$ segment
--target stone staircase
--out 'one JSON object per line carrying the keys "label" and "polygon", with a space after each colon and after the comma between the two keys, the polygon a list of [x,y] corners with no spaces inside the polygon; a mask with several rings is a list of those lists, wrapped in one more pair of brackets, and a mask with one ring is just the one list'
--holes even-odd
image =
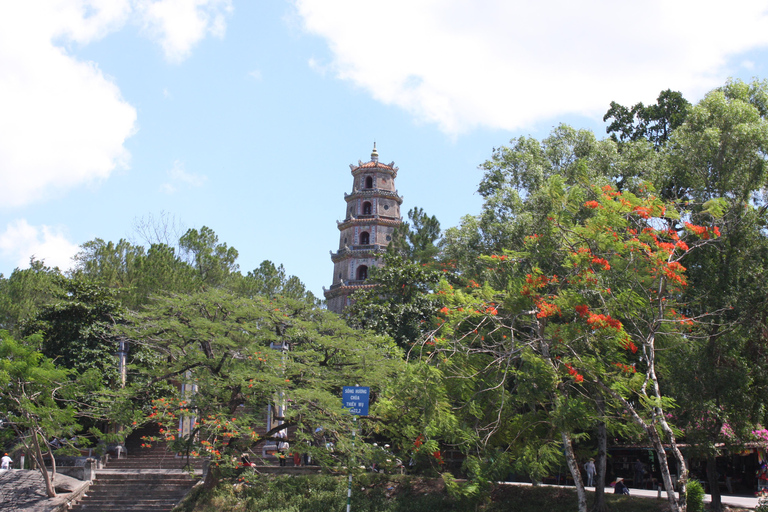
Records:
{"label": "stone staircase", "polygon": [[136,470],[98,470],[96,478],[83,499],[71,509],[75,511],[114,512],[120,511],[143,512],[170,512],[175,505],[184,497],[194,484],[195,480],[187,474],[179,472],[169,473],[162,470],[148,470],[140,472]]}
{"label": "stone staircase", "polygon": [[106,465],[109,470],[142,470],[151,469],[197,471],[201,471],[203,463],[202,459],[181,457],[167,450],[165,443],[153,443],[150,448],[141,447],[141,443],[128,441],[126,444],[128,449],[128,453],[127,457],[121,458],[110,458]]}
{"label": "stone staircase", "polygon": [[164,443],[154,443],[151,448],[141,447],[140,433],[127,439],[128,456],[120,459],[109,459],[105,468],[96,470],[95,479],[83,499],[71,509],[75,511],[90,511],[113,512],[121,511],[140,512],[168,512],[182,499],[200,477],[202,473],[202,459],[182,458],[167,450]]}

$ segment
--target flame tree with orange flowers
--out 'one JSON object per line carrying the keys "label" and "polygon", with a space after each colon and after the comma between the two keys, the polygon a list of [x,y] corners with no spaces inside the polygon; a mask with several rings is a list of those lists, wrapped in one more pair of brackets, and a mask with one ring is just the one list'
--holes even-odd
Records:
{"label": "flame tree with orange flowers", "polygon": [[[540,402],[548,410],[548,419],[559,431],[568,466],[578,489],[579,510],[586,511],[586,498],[571,439],[583,426],[588,401],[604,400],[631,418],[647,435],[658,456],[670,506],[676,511],[686,508],[675,496],[664,444],[669,444],[676,459],[684,496],[686,467],[665,413],[675,403],[663,393],[657,373],[657,347],[685,342],[685,334],[696,319],[684,317],[680,297],[687,284],[686,270],[681,261],[688,252],[719,237],[719,230],[710,214],[700,213],[709,223],[692,224],[690,214],[660,200],[649,185],[640,185],[635,192],[619,192],[612,186],[568,185],[558,176],[550,177],[539,193],[551,204],[540,232],[527,236],[523,248],[483,257],[487,267],[487,283],[474,297],[474,303],[458,302],[439,311],[444,321],[431,340],[441,352],[486,355],[486,369],[493,368],[497,378],[516,380],[516,390],[522,389],[526,378],[537,381]],[[542,371],[546,377],[520,374],[520,369]],[[541,396],[542,383],[551,387]]]}
{"label": "flame tree with orange flowers", "polygon": [[[348,453],[352,429],[352,417],[342,409],[341,392],[344,385],[363,383],[373,386],[372,409],[374,415],[378,392],[403,363],[401,353],[390,339],[348,327],[337,315],[301,300],[259,296],[243,298],[224,290],[213,289],[190,295],[155,297],[151,305],[130,317],[124,334],[134,342],[155,352],[159,361],[144,380],[126,389],[126,393],[138,398],[152,396],[154,384],[171,383],[177,385],[163,396],[156,398],[146,412],[145,422],[157,424],[162,429],[156,440],[168,441],[174,450],[209,459],[211,464],[205,485],[211,486],[237,466],[243,451],[259,449],[264,442],[288,441],[295,453],[309,453],[321,464],[340,464],[333,456]],[[318,427],[337,445],[333,453],[311,442]],[[194,417],[192,429],[181,430],[178,423],[183,417],[187,426]],[[187,384],[195,390],[186,394],[180,390],[180,384]],[[273,410],[271,426],[267,422],[267,406]],[[279,437],[287,431],[288,438]]]}

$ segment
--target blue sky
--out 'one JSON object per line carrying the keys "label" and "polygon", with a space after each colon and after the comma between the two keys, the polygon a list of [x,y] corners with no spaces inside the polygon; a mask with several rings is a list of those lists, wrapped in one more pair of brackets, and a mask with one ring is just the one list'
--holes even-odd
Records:
{"label": "blue sky", "polygon": [[350,163],[368,160],[375,139],[381,160],[398,165],[397,189],[404,198],[403,213],[416,205],[437,216],[444,228],[457,225],[462,215],[479,213],[481,201],[475,191],[481,175],[477,168],[499,146],[520,135],[543,137],[561,121],[605,135],[601,118],[613,99],[625,104],[653,101],[662,89],[680,90],[693,102],[730,77],[766,77],[768,30],[767,2],[735,0],[727,4],[687,0],[634,2],[557,0],[537,3],[508,0],[393,0],[375,3],[361,0],[42,0],[35,2],[4,2],[0,7],[0,272],[7,276],[17,267],[26,267],[31,255],[66,270],[79,245],[95,238],[143,242],[136,230],[137,220],[164,217],[184,228],[210,226],[223,242],[238,249],[243,273],[269,259],[300,278],[318,295],[331,283],[332,265],[328,253],[339,245],[336,223],[345,213],[344,193],[351,191]]}

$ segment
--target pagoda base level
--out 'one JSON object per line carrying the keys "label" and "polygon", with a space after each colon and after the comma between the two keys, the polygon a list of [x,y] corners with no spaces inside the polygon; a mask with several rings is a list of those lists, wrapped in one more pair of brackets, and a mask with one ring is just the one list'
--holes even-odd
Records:
{"label": "pagoda base level", "polygon": [[339,314],[343,313],[344,309],[353,302],[350,297],[351,295],[360,290],[373,288],[376,285],[370,284],[361,284],[357,285],[346,285],[338,286],[324,292],[324,294],[328,310]]}

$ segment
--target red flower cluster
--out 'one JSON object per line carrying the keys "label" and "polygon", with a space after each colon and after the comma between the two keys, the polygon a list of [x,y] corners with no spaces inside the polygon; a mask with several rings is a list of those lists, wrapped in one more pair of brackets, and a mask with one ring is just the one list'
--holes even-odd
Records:
{"label": "red flower cluster", "polygon": [[593,330],[604,328],[612,328],[618,331],[621,330],[622,326],[621,322],[613,318],[609,315],[589,313],[589,317],[587,318],[587,322]]}
{"label": "red flower cluster", "polygon": [[569,364],[565,362],[565,366],[568,370],[569,375],[573,376],[576,383],[582,383],[584,379],[582,375],[578,373],[578,371]]}
{"label": "red flower cluster", "polygon": [[637,206],[633,208],[633,213],[635,213],[639,216],[644,219],[649,219],[651,210],[649,207],[639,206]]}
{"label": "red flower cluster", "polygon": [[674,261],[666,264],[663,270],[665,275],[669,280],[674,281],[683,286],[687,284],[681,273],[687,269],[678,262]]}
{"label": "red flower cluster", "polygon": [[527,274],[525,279],[527,284],[523,286],[521,292],[523,296],[528,296],[532,294],[533,290],[544,288],[547,284],[559,282],[556,275],[551,278],[542,275],[533,277],[531,274]]}
{"label": "red flower cluster", "polygon": [[588,208],[593,209],[599,208],[599,206],[600,206],[598,202],[594,200],[589,201],[585,202],[585,206]]}
{"label": "red flower cluster", "polygon": [[539,310],[537,314],[537,318],[544,318],[560,314],[561,312],[560,308],[556,305],[547,302],[542,299],[536,300],[536,305]]}
{"label": "red flower cluster", "polygon": [[702,226],[694,225],[688,222],[685,222],[685,227],[692,231],[703,239],[708,240],[713,234],[716,238],[720,236],[720,229],[716,226],[709,228]]}
{"label": "red flower cluster", "polygon": [[602,265],[603,269],[606,270],[610,270],[610,267],[611,268],[609,263],[606,259],[597,257],[593,257],[591,261],[593,262],[591,263],[598,265]]}
{"label": "red flower cluster", "polygon": [[621,343],[622,348],[626,350],[630,350],[633,354],[637,352],[638,349],[636,345],[628,338],[624,339]]}
{"label": "red flower cluster", "polygon": [[589,307],[586,305],[578,305],[574,307],[576,308],[575,309],[581,318],[583,318],[587,316],[589,312]]}
{"label": "red flower cluster", "polygon": [[618,362],[613,364],[623,372],[626,373],[635,373],[637,369],[633,366],[623,364],[623,363]]}

